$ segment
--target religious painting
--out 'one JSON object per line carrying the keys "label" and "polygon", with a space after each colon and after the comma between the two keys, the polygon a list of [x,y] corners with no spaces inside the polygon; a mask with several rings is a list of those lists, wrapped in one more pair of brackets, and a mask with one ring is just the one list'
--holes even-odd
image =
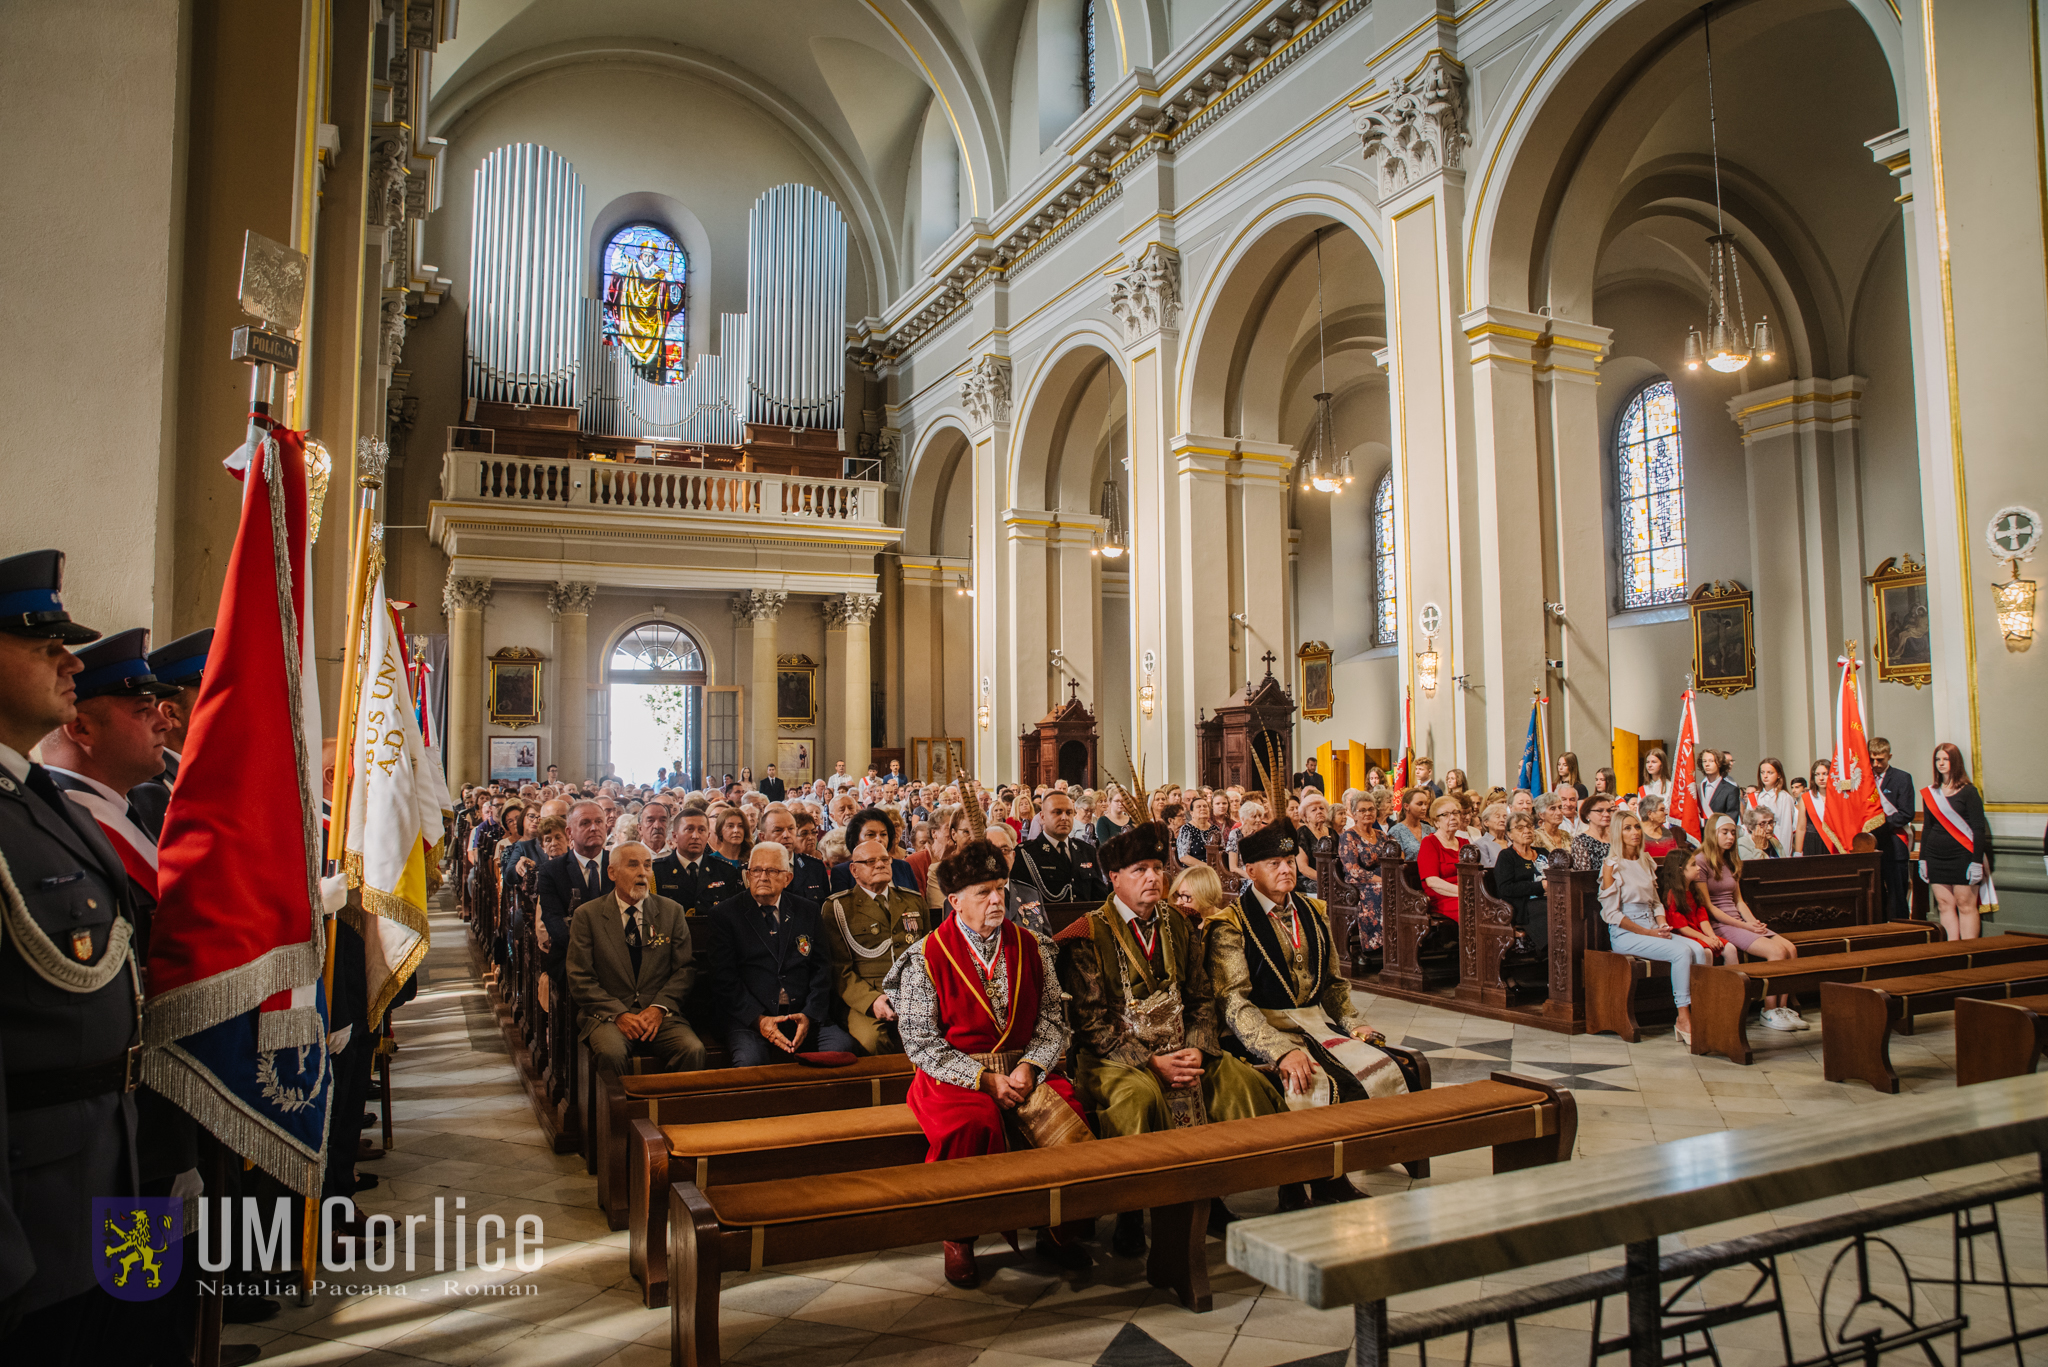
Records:
{"label": "religious painting", "polygon": [[966,776],[964,737],[913,737],[910,748],[910,776],[916,782],[946,784]]}
{"label": "religious painting", "polygon": [[1735,581],[1716,581],[1703,585],[1689,599],[1695,646],[1694,671],[1696,689],[1711,695],[1725,697],[1755,688],[1755,669],[1752,600],[1750,591]]}
{"label": "religious painting", "polygon": [[541,657],[538,651],[525,647],[507,647],[492,655],[489,689],[489,723],[518,729],[539,723],[541,716]]}
{"label": "religious painting", "polygon": [[1317,640],[1302,644],[1297,653],[1302,717],[1309,721],[1326,721],[1334,712],[1332,649],[1327,643]]}
{"label": "religious painting", "polygon": [[777,668],[777,721],[779,726],[794,727],[815,725],[817,718],[816,685],[817,665],[806,655],[784,655],[779,657]]}
{"label": "religious painting", "polygon": [[808,739],[795,739],[779,738],[776,747],[776,765],[779,776],[791,790],[815,780],[815,741]]}
{"label": "religious painting", "polygon": [[605,345],[622,348],[632,372],[645,382],[657,385],[680,383],[687,373],[687,327],[685,305],[688,259],[674,239],[656,226],[644,224],[628,226],[615,233],[605,248],[603,321]]}
{"label": "religious painting", "polygon": [[494,736],[490,738],[489,775],[491,782],[510,783],[537,782],[537,739],[512,736]]}
{"label": "religious painting", "polygon": [[1898,682],[1918,689],[1931,683],[1931,648],[1929,606],[1925,567],[1908,556],[1888,558],[1865,580],[1872,592],[1876,638],[1872,652],[1879,681]]}

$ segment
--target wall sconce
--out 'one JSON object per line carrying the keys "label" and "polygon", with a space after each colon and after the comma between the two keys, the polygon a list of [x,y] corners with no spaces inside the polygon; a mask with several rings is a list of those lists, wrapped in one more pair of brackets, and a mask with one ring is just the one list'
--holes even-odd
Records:
{"label": "wall sconce", "polygon": [[976,713],[979,726],[984,730],[990,729],[992,717],[990,699],[992,691],[992,681],[988,675],[981,678],[981,700]]}
{"label": "wall sconce", "polygon": [[1433,647],[1434,638],[1432,634],[1426,638],[1426,648],[1416,654],[1418,682],[1426,697],[1434,697],[1438,685],[1440,657]]}
{"label": "wall sconce", "polygon": [[991,709],[988,703],[984,702],[977,707],[977,718],[980,729],[985,731],[991,728]]}
{"label": "wall sconce", "polygon": [[1566,621],[1565,605],[1561,602],[1553,602],[1545,601],[1543,605],[1545,610],[1558,622],[1562,623]]}
{"label": "wall sconce", "polygon": [[1143,684],[1138,692],[1138,699],[1142,715],[1148,721],[1153,717],[1156,704],[1156,691],[1153,685],[1151,673],[1147,673]]}
{"label": "wall sconce", "polygon": [[2020,578],[2018,558],[2007,560],[2011,578],[1995,585],[1997,617],[2008,651],[2021,654],[2029,649],[2034,635],[2037,588],[2034,580]]}
{"label": "wall sconce", "polygon": [[956,576],[956,596],[963,596],[971,599],[975,597],[975,589],[965,574]]}

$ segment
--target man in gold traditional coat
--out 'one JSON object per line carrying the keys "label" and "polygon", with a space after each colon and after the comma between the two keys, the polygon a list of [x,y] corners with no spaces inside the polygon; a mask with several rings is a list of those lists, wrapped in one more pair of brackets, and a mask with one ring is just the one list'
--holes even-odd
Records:
{"label": "man in gold traditional coat", "polygon": [[923,935],[925,908],[919,895],[892,884],[892,858],[886,845],[868,840],[855,847],[850,862],[855,887],[828,897],[821,917],[837,971],[836,997],[846,1017],[844,1024],[866,1055],[903,1052],[895,1027],[896,1011],[882,984],[898,958]]}

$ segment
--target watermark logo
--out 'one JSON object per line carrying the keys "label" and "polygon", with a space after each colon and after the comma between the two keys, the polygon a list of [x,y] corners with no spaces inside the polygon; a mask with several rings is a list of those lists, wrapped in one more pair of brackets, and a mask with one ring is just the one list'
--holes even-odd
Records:
{"label": "watermark logo", "polygon": [[117,1299],[134,1302],[153,1300],[166,1294],[176,1285],[183,1266],[183,1198],[94,1198],[91,1215],[96,1236],[92,1241],[94,1274],[100,1286]]}

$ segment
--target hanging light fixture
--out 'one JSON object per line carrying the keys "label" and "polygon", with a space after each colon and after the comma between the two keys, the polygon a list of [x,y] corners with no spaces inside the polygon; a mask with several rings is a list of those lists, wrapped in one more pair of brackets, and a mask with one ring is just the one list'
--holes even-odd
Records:
{"label": "hanging light fixture", "polygon": [[1303,490],[1338,494],[1353,479],[1349,457],[1335,452],[1332,406],[1333,395],[1328,391],[1323,278],[1320,250],[1321,229],[1314,235],[1317,276],[1319,374],[1321,392],[1314,396],[1315,413],[1302,458]]}
{"label": "hanging light fixture", "polygon": [[[1710,142],[1716,211],[1716,232],[1708,237],[1710,286],[1709,317],[1704,336],[1698,327],[1688,331],[1683,360],[1687,371],[1697,371],[1703,363],[1719,373],[1742,371],[1754,358],[1769,362],[1775,357],[1774,337],[1766,315],[1752,330],[1747,320],[1741,288],[1736,238],[1726,231],[1723,213],[1711,39],[1711,9],[1703,10],[1709,103]],[[1732,286],[1734,307],[1731,313],[1728,297]]]}
{"label": "hanging light fixture", "polygon": [[1101,515],[1104,520],[1104,542],[1095,552],[1109,559],[1121,558],[1129,548],[1129,533],[1122,511],[1120,494],[1114,477],[1104,480],[1100,503]]}
{"label": "hanging light fixture", "polygon": [[1416,654],[1417,670],[1417,680],[1426,697],[1433,698],[1438,687],[1440,667],[1440,654],[1434,648],[1434,634],[1426,637],[1426,648]]}

